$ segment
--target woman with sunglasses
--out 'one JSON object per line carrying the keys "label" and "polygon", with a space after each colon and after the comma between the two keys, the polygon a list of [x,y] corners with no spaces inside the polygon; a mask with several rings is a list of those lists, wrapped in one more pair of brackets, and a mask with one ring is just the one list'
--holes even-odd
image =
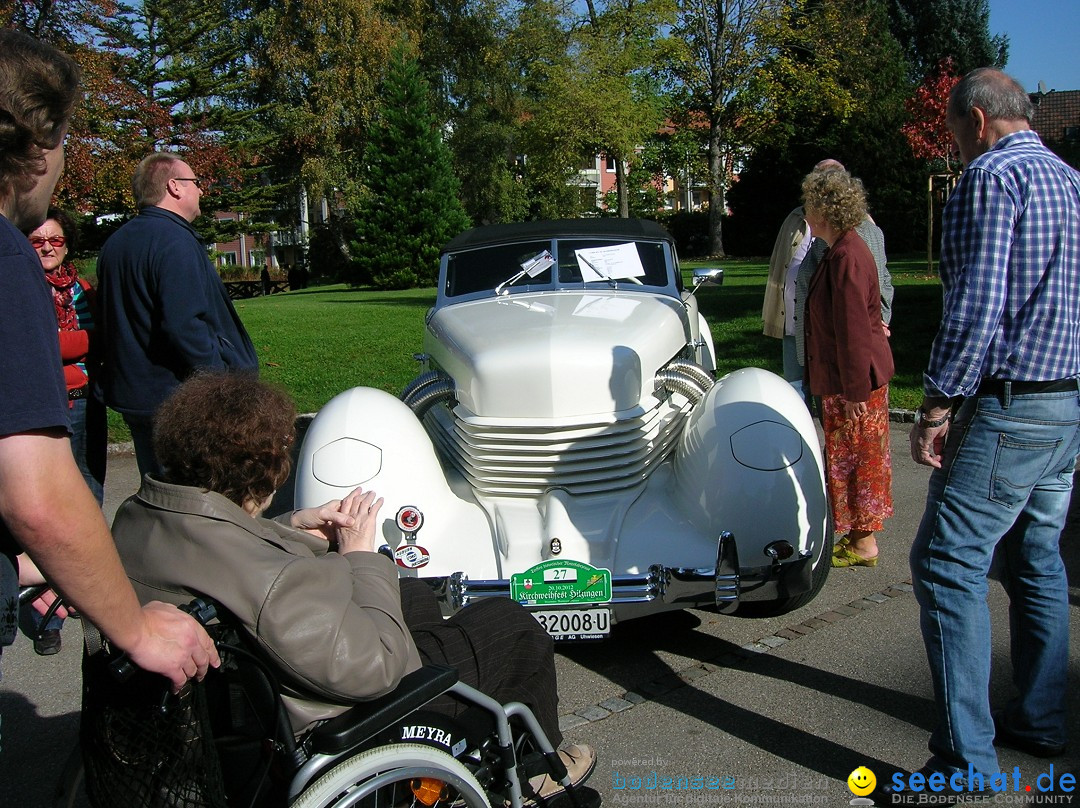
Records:
{"label": "woman with sunglasses", "polygon": [[[86,280],[79,277],[78,270],[70,259],[76,245],[77,230],[73,218],[64,211],[50,207],[45,222],[29,234],[29,242],[39,256],[52,295],[57,319],[61,355],[68,396],[72,452],[88,487],[101,505],[106,466],[107,435],[105,406],[89,396],[89,380],[98,367],[94,327],[95,301],[94,290]],[[59,651],[61,621],[54,617],[33,644],[38,654],[49,655]],[[24,627],[36,629],[36,612],[24,605],[22,620]]]}
{"label": "woman with sunglasses", "polygon": [[95,402],[89,394],[89,383],[98,366],[97,344],[94,336],[95,292],[90,283],[80,277],[71,257],[77,244],[77,229],[73,218],[63,210],[50,208],[45,222],[28,236],[31,244],[37,253],[52,293],[58,324],[61,355],[68,394],[72,434],[72,448],[78,465],[89,488],[101,505],[106,465],[106,414],[104,406]]}

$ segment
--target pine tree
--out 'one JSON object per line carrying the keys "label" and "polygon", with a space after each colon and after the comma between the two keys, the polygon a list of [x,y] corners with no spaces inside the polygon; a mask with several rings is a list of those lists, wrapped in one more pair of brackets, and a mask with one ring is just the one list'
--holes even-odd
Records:
{"label": "pine tree", "polygon": [[354,281],[368,280],[378,288],[405,288],[434,285],[441,245],[470,224],[458,196],[459,184],[452,172],[450,152],[430,110],[427,85],[420,73],[416,60],[410,57],[403,43],[392,52],[381,94],[382,105],[370,133],[365,154],[365,176],[367,192],[357,211],[357,240],[353,246],[356,263]]}
{"label": "pine tree", "polygon": [[[100,212],[131,209],[128,182],[137,163],[152,151],[173,150],[180,154],[197,174],[215,180],[215,194],[203,201],[204,214],[221,205],[229,209],[250,211],[243,167],[256,151],[248,131],[251,112],[237,103],[244,89],[244,55],[238,40],[238,24],[221,3],[208,4],[198,0],[123,0],[100,3],[99,14],[86,16],[87,36],[96,45],[83,56],[87,68],[85,113],[74,121],[71,148],[75,161],[73,179],[82,179],[82,187],[68,183],[67,192],[82,191],[90,209]],[[84,162],[89,170],[79,171]]]}

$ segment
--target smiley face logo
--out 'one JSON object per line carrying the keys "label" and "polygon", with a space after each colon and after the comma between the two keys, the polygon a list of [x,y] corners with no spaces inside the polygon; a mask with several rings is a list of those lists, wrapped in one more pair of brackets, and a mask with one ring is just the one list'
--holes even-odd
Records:
{"label": "smiley face logo", "polygon": [[849,788],[854,795],[859,796],[865,796],[873,791],[876,785],[876,777],[872,771],[865,766],[861,766],[852,771],[847,780]]}

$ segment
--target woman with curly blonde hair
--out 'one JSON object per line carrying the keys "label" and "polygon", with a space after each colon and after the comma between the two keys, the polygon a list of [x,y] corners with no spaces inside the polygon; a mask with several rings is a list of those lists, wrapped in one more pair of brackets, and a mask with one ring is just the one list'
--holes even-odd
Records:
{"label": "woman with curly blonde hair", "polygon": [[887,383],[894,373],[894,363],[881,318],[881,303],[875,260],[854,228],[867,217],[866,195],[861,181],[840,169],[828,168],[810,173],[802,184],[806,219],[814,236],[830,245],[809,285],[805,326],[807,379],[812,394],[822,396],[822,422],[825,435],[826,472],[835,531],[842,536],[834,546],[833,567],[877,566],[878,548],[875,534],[892,511]]}

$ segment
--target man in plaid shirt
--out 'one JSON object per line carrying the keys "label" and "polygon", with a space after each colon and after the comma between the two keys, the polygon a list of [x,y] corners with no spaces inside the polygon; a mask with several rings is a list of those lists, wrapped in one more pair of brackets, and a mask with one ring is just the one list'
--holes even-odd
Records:
{"label": "man in plaid shirt", "polygon": [[[1024,88],[1002,72],[984,67],[965,76],[950,94],[946,120],[966,169],[944,212],[940,271],[944,295],[943,317],[924,379],[924,398],[909,440],[914,461],[933,467],[925,511],[909,559],[936,698],[937,725],[928,744],[932,755],[923,772],[942,772],[953,788],[989,788],[991,775],[999,771],[995,743],[1047,758],[1065,751],[1068,650],[1068,587],[1058,544],[1069,506],[1080,432],[1080,174],[1051,153],[1029,127],[1033,108]],[[996,550],[1013,612],[1012,661],[1019,696],[992,713],[988,695],[991,655],[987,576]]]}

